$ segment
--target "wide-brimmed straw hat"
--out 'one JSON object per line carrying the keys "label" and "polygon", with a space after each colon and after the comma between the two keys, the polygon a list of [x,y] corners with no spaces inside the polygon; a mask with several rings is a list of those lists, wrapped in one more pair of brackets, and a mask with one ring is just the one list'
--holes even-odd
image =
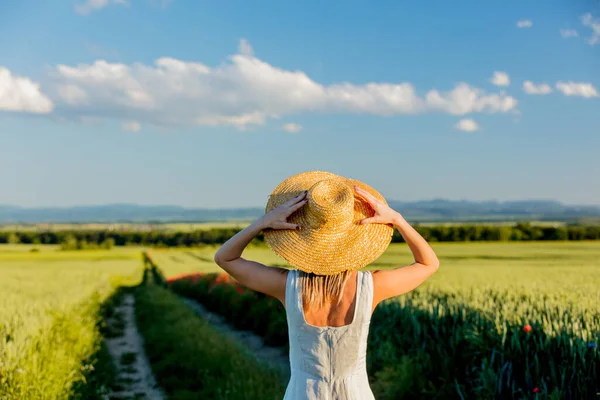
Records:
{"label": "wide-brimmed straw hat", "polygon": [[265,209],[266,213],[308,190],[306,204],[289,216],[288,222],[301,226],[300,230],[285,229],[281,230],[269,229],[264,231],[265,241],[274,252],[285,259],[290,265],[303,271],[321,275],[332,275],[343,271],[360,269],[378,258],[390,244],[394,227],[390,224],[373,223],[360,224],[361,219],[374,216],[374,210],[368,203],[355,193],[355,185],[367,191],[380,200],[387,204],[383,196],[373,188],[360,181],[343,177],[332,173],[320,171],[309,171],[292,176],[286,179],[277,186],[270,196]]}

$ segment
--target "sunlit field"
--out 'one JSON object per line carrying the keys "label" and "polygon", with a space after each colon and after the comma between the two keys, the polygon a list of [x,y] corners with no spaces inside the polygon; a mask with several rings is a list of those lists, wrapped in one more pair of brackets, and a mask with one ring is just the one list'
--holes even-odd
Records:
{"label": "sunlit field", "polygon": [[[546,317],[541,310],[559,307],[573,316],[585,316],[591,327],[597,327],[596,336],[600,330],[599,312],[597,305],[600,300],[600,242],[512,242],[506,243],[474,242],[470,243],[436,243],[432,245],[438,255],[441,265],[437,273],[407,297],[428,308],[433,297],[447,296],[448,301],[458,306],[463,305],[471,309],[482,310],[515,322],[528,318],[530,322]],[[217,247],[207,247],[203,249],[177,250],[156,250],[152,252],[153,258],[168,278],[190,272],[209,272],[222,271],[212,260]],[[364,269],[388,269],[410,264],[414,261],[407,244],[392,244],[378,260]],[[283,259],[277,256],[265,245],[247,248],[242,256],[269,265],[289,267]],[[588,339],[594,334],[590,331],[580,331],[580,326],[562,327]],[[535,303],[528,302],[531,298],[541,300]],[[548,325],[557,321],[546,321]],[[402,301],[404,296],[395,299]]]}
{"label": "sunlit field", "polygon": [[[600,290],[593,286],[600,284],[600,242],[507,242],[433,243],[432,245],[441,262],[440,270],[422,286],[445,287],[467,286],[478,287],[487,286],[501,288],[520,286],[531,288],[535,287],[553,292],[557,290],[588,289],[588,295]],[[152,250],[153,257],[167,275],[171,275],[196,271],[216,271],[221,269],[212,261],[218,246],[208,246],[201,249],[178,249]],[[407,244],[390,244],[386,252],[366,269],[388,269],[410,264],[414,259]],[[250,246],[245,250],[243,257],[261,262],[267,265],[289,267],[285,260],[277,256],[266,246]]]}
{"label": "sunlit field", "polygon": [[99,341],[96,316],[99,306],[112,292],[118,283],[138,283],[142,276],[139,249],[122,249],[110,251],[89,251],[67,252],[59,251],[53,246],[0,246],[0,399],[52,399],[67,398],[73,384],[81,380],[85,369],[84,360],[96,351]]}
{"label": "sunlit field", "polygon": [[156,231],[179,232],[187,232],[197,230],[206,230],[222,228],[243,228],[249,225],[252,221],[238,220],[240,221],[208,222],[186,223],[160,223],[156,224],[152,223],[85,223],[65,224],[61,223],[51,224],[8,224],[0,225],[0,231],[33,231],[37,232],[52,231],[70,231],[93,230],[133,231]]}
{"label": "sunlit field", "polygon": [[[460,392],[468,398],[528,398],[528,393],[538,393],[549,398],[586,398],[597,390],[600,334],[600,242],[476,242],[472,243],[433,243],[441,262],[440,269],[432,278],[410,293],[388,300],[376,309],[370,329],[367,360],[375,391],[381,399],[438,397],[443,398],[459,398]],[[216,247],[189,251],[158,251],[152,256],[167,276],[175,277],[179,274],[195,271],[205,272],[218,271],[211,260]],[[406,244],[392,244],[382,257],[367,268],[372,269],[394,268],[412,263],[413,258]],[[266,247],[252,247],[243,256],[271,265],[287,266]],[[193,286],[187,289],[188,295],[195,295]],[[199,283],[196,290],[201,291],[205,285]],[[227,314],[232,306],[223,308]]]}
{"label": "sunlit field", "polygon": [[[6,231],[10,232],[19,231],[33,231],[37,232],[52,231],[70,231],[93,230],[130,231],[139,231],[188,232],[198,230],[204,230],[230,228],[241,229],[249,225],[253,220],[236,220],[234,221],[212,222],[180,223],[91,223],[68,224],[64,223],[48,224],[8,224],[0,225],[0,231]],[[501,226],[513,226],[517,222],[511,221],[463,222],[420,222],[419,225],[424,226],[458,226],[467,224],[478,225]],[[532,221],[530,225],[544,227],[553,227],[566,226],[566,223],[561,221]],[[591,218],[588,223],[594,222]]]}
{"label": "sunlit field", "polygon": [[[468,392],[493,393],[499,389],[493,381],[503,374],[503,365],[512,365],[516,377],[528,362],[543,379],[536,386],[560,387],[585,393],[585,382],[573,382],[552,374],[572,368],[581,371],[585,363],[562,365],[560,360],[594,359],[600,339],[600,242],[562,242],[502,242],[432,243],[441,263],[439,271],[413,292],[390,300],[374,317],[369,351],[370,369],[377,377],[374,391],[381,393],[425,393],[427,382],[422,385],[406,371],[433,360],[450,364],[434,369],[435,363],[422,372],[442,380],[446,369],[464,368],[479,375],[461,380],[462,389]],[[116,247],[111,250],[63,251],[57,246],[1,245],[0,250],[0,398],[68,398],[72,386],[82,380],[86,369],[86,359],[97,350],[101,339],[97,327],[98,306],[111,295],[119,284],[136,285],[142,278],[141,248]],[[148,252],[167,279],[194,272],[224,272],[212,261],[218,245],[197,248],[153,249]],[[388,269],[410,264],[413,258],[407,244],[392,244],[384,254],[366,269]],[[290,267],[263,244],[247,248],[242,256],[271,266]],[[471,355],[460,358],[456,350],[462,346],[488,367],[470,365]],[[524,328],[540,333],[535,341],[519,342]],[[442,390],[449,393],[456,390],[453,384]],[[502,349],[502,362],[493,354]],[[389,335],[401,328],[403,335]],[[590,376],[589,370],[574,376]],[[474,389],[477,382],[482,382],[482,389]],[[511,384],[510,375],[503,384]],[[469,337],[467,342],[453,342]]]}

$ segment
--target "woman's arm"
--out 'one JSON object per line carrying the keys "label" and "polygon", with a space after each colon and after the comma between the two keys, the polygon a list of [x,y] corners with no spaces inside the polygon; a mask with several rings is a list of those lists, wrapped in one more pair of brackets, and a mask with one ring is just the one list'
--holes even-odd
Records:
{"label": "woman's arm", "polygon": [[279,299],[285,306],[285,286],[287,275],[287,269],[273,267],[268,267],[260,263],[244,259],[241,255],[249,243],[264,229],[301,229],[298,225],[287,223],[287,217],[307,203],[305,192],[266,214],[236,234],[220,247],[213,258],[215,262],[235,279],[244,285],[252,289],[269,295]]}
{"label": "woman's arm", "polygon": [[355,187],[356,192],[372,206],[376,213],[373,217],[364,219],[361,223],[391,223],[400,232],[413,254],[415,262],[409,265],[390,270],[381,270],[373,272],[374,288],[373,310],[380,301],[406,293],[416,288],[436,272],[439,267],[439,261],[434,251],[424,238],[397,212],[362,189]]}

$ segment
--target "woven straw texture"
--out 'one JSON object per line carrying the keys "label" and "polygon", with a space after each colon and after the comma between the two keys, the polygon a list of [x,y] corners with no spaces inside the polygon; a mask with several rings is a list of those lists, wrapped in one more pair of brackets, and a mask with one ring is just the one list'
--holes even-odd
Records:
{"label": "woven straw texture", "polygon": [[343,271],[360,269],[377,259],[388,247],[392,239],[393,229],[392,224],[360,224],[360,220],[373,216],[374,212],[370,205],[356,194],[353,187],[355,185],[367,191],[380,200],[387,204],[383,196],[373,188],[360,181],[321,171],[309,171],[289,177],[278,185],[270,196],[265,209],[267,213],[308,189],[307,203],[288,218],[288,222],[300,225],[300,230],[278,230],[268,229],[264,231],[265,241],[272,250],[287,261],[290,265],[303,271],[321,275],[332,275]]}

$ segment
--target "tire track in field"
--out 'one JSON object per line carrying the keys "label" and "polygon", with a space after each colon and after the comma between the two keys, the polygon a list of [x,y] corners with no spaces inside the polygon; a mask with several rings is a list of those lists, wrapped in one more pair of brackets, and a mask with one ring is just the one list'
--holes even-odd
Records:
{"label": "tire track in field", "polygon": [[116,367],[118,371],[117,376],[117,389],[108,395],[108,399],[133,399],[162,400],[167,398],[158,387],[143,348],[143,339],[139,333],[136,325],[134,312],[135,306],[135,297],[131,294],[124,294],[120,303],[115,309],[112,316],[106,322],[109,330],[116,333],[115,337],[106,338],[106,345]]}
{"label": "tire track in field", "polygon": [[190,251],[186,251],[185,254],[193,258],[202,262],[214,263],[214,260],[211,258],[202,256],[194,253]]}
{"label": "tire track in field", "polygon": [[193,300],[180,296],[180,298],[202,318],[206,321],[213,327],[228,337],[240,343],[254,356],[257,361],[262,362],[282,371],[287,382],[290,376],[290,369],[289,356],[282,348],[267,346],[260,337],[249,331],[241,331],[234,328],[226,322],[223,317],[207,310],[199,303]]}

